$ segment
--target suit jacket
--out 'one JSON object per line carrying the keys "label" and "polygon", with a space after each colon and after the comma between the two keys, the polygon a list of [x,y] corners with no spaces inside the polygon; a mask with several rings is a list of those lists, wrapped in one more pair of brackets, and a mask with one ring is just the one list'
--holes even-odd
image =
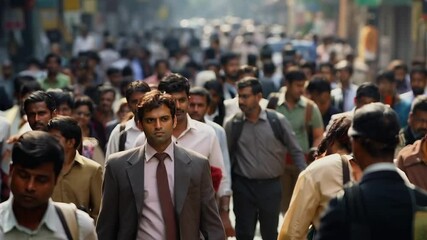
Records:
{"label": "suit jacket", "polygon": [[[412,239],[412,203],[408,189],[403,180],[396,171],[387,170],[383,170],[369,173],[363,176],[361,182],[359,183],[361,196],[363,200],[363,206],[365,210],[366,219],[364,219],[364,223],[369,226],[371,234],[371,239],[382,239],[393,240]],[[321,220],[320,228],[315,239],[352,239],[350,235],[350,223],[345,206],[341,201],[336,198],[331,201],[327,210]],[[423,206],[427,206],[427,194],[416,189],[414,193],[417,205]]]}
{"label": "suit jacket", "polygon": [[[102,203],[97,225],[97,232],[100,240],[112,239],[131,240],[136,239],[144,198],[144,168],[145,150],[144,146],[112,154],[107,163],[104,178]],[[225,232],[218,211],[215,199],[215,193],[213,189],[208,160],[201,155],[174,145],[174,167],[175,171],[174,186],[175,209],[177,214],[180,238],[184,240],[200,239],[200,233],[207,239],[225,239]]]}

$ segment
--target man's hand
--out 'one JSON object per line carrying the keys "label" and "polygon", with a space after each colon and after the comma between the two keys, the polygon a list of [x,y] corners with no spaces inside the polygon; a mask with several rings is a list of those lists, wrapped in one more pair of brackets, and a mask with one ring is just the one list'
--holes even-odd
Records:
{"label": "man's hand", "polygon": [[225,229],[226,237],[235,237],[235,231],[231,223],[229,216],[229,212],[220,210],[220,216],[223,223],[224,229]]}

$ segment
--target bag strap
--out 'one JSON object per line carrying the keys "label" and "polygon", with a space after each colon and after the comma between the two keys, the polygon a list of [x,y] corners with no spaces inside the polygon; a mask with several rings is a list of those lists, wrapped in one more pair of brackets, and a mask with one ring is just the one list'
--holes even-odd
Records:
{"label": "bag strap", "polygon": [[269,97],[268,102],[266,108],[269,109],[276,109],[278,104],[279,97],[281,93],[279,92],[274,92],[269,95]]}
{"label": "bag strap", "polygon": [[310,126],[310,125],[312,118],[312,114],[314,106],[312,100],[308,99],[309,98],[304,98],[304,99],[306,102],[305,120],[305,124],[307,131]]}
{"label": "bag strap", "polygon": [[119,151],[123,151],[125,150],[125,146],[127,135],[127,131],[125,131],[125,127],[126,127],[125,123],[121,123],[120,126],[119,144]]}
{"label": "bag strap", "polygon": [[267,118],[275,136],[277,140],[278,140],[284,145],[282,146],[286,146],[285,142],[284,141],[284,131],[283,129],[280,121],[275,110],[267,109],[266,108]]}
{"label": "bag strap", "polygon": [[340,155],[341,159],[342,166],[343,180],[343,186],[347,184],[350,180],[350,176],[349,163],[348,164],[349,159],[343,155]]}
{"label": "bag strap", "polygon": [[54,202],[55,208],[64,230],[67,236],[68,240],[75,240],[79,239],[79,228],[78,226],[76,213],[77,209],[75,205],[71,203],[69,204],[66,203]]}

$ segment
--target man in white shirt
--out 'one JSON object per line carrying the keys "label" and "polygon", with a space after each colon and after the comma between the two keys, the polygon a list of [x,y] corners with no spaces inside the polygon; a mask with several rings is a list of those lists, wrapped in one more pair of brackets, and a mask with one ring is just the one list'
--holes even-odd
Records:
{"label": "man in white shirt", "polygon": [[[106,153],[106,157],[113,153],[129,149],[133,147],[137,138],[142,132],[137,125],[137,120],[136,116],[137,106],[140,100],[144,95],[146,93],[150,91],[150,88],[146,82],[142,81],[133,81],[128,87],[126,91],[126,97],[127,103],[129,107],[134,115],[134,117],[125,123],[118,124],[112,131],[109,139],[107,145]],[[123,139],[121,144],[120,139]]]}
{"label": "man in white shirt", "polygon": [[[14,144],[12,153],[11,180],[11,189],[13,196],[8,200],[0,205],[0,239],[69,239],[96,240],[97,238],[93,221],[88,214],[76,209],[74,205],[58,204],[53,202],[50,198],[55,186],[64,161],[64,153],[62,148],[58,141],[47,133],[40,131],[31,131],[21,136],[19,140]],[[67,217],[70,209],[74,211],[73,220],[78,225],[77,230],[69,222]]]}
{"label": "man in white shirt", "polygon": [[80,31],[81,35],[77,36],[73,45],[73,49],[72,52],[73,56],[77,56],[80,52],[85,52],[91,50],[96,50],[96,41],[95,37],[90,34],[88,29],[87,26],[83,25],[80,27]]}

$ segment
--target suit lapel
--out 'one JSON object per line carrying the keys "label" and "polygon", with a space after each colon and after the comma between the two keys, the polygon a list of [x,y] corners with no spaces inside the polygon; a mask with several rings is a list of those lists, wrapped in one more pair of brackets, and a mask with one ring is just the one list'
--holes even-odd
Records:
{"label": "suit lapel", "polygon": [[190,181],[190,163],[191,161],[188,155],[179,147],[175,145],[174,148],[174,155],[175,179],[174,186],[175,204],[175,208],[179,216],[183,207],[187,194]]}
{"label": "suit lapel", "polygon": [[143,145],[139,151],[127,160],[130,165],[126,170],[131,187],[133,192],[138,215],[141,214],[144,197],[144,169],[145,149]]}

